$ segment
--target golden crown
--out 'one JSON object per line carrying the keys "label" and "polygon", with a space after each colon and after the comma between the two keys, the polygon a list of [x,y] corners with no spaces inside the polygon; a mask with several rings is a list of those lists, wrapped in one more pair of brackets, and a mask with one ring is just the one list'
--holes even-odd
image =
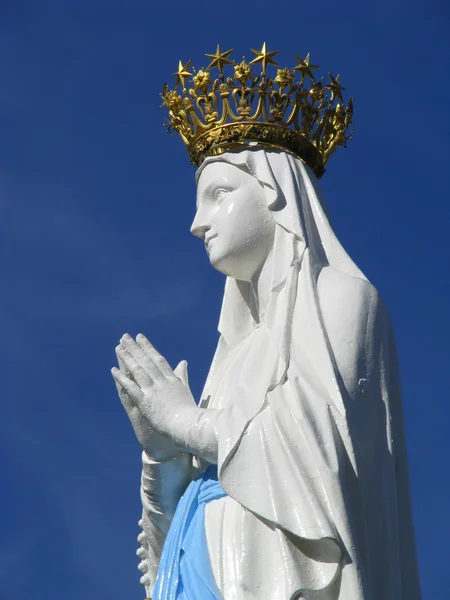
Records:
{"label": "golden crown", "polygon": [[[311,167],[319,178],[323,175],[327,161],[338,146],[346,145],[352,134],[346,135],[353,117],[353,103],[351,97],[345,109],[339,76],[333,77],[329,72],[329,84],[322,79],[317,82],[313,71],[319,67],[310,63],[310,53],[303,60],[296,55],[297,65],[292,68],[278,68],[274,78],[268,77],[266,71],[269,65],[278,66],[274,59],[279,51],[268,51],[265,42],[260,51],[250,50],[256,57],[248,63],[244,57],[240,63],[228,59],[233,50],[222,52],[218,44],[216,54],[205,54],[211,61],[208,67],[196,72],[191,66],[191,60],[184,64],[179,60],[175,89],[171,91],[166,83],[161,95],[169,113],[168,129],[176,131],[180,134],[189,151],[191,162],[199,166],[206,156],[219,154],[229,149],[253,144],[286,150],[298,156]],[[234,66],[234,77],[225,77],[222,70],[228,65]],[[261,74],[253,76],[253,65],[261,64]],[[213,67],[219,71],[219,76],[212,80],[210,71]],[[186,81],[189,77],[192,85],[187,89]],[[181,85],[181,95],[177,90]]]}

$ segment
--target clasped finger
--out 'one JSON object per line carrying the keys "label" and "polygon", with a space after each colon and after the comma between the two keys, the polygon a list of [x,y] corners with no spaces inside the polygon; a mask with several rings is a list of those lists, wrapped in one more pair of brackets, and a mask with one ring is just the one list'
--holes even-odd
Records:
{"label": "clasped finger", "polygon": [[121,339],[121,343],[123,346],[137,362],[148,374],[152,379],[154,381],[161,377],[162,373],[159,367],[155,362],[138,344],[129,334],[124,334]]}
{"label": "clasped finger", "polygon": [[124,347],[120,345],[116,349],[118,356],[121,360],[126,368],[130,373],[132,377],[141,388],[143,390],[149,388],[153,385],[153,379],[146,371],[131,355]]}
{"label": "clasped finger", "polygon": [[160,354],[143,334],[139,333],[136,338],[136,343],[160,372],[163,376],[168,377],[173,376],[173,371],[170,366],[166,359]]}

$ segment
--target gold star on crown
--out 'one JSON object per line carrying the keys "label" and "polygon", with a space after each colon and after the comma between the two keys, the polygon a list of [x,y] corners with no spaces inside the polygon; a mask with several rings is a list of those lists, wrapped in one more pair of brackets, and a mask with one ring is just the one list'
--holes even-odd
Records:
{"label": "gold star on crown", "polygon": [[[323,79],[317,82],[313,71],[319,67],[310,63],[310,53],[303,60],[296,55],[297,65],[292,68],[277,68],[274,77],[267,75],[267,66],[279,67],[274,58],[279,51],[268,51],[265,42],[260,51],[250,50],[256,57],[248,63],[244,57],[240,63],[228,59],[233,50],[222,52],[218,44],[215,54],[205,54],[211,61],[208,67],[195,72],[190,60],[186,63],[179,61],[175,89],[170,90],[166,83],[161,95],[169,113],[168,127],[180,134],[189,151],[191,162],[199,166],[206,156],[221,154],[226,151],[255,145],[272,149],[285,150],[299,157],[310,166],[318,177],[322,177],[329,157],[340,146],[345,146],[352,135],[348,133],[353,117],[353,103],[351,97],[345,108],[342,95],[343,88],[338,76],[334,77],[329,73],[329,84]],[[215,68],[219,72],[216,79],[211,79],[211,72]],[[232,76],[225,76],[224,68],[233,69]],[[253,68],[260,65],[260,74],[253,74]]]}

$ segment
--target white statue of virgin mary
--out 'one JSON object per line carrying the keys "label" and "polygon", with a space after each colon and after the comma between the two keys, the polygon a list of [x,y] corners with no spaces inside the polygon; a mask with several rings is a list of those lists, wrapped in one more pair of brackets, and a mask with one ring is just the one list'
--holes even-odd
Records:
{"label": "white statue of virgin mary", "polygon": [[396,353],[389,317],[376,289],[372,286],[344,250],[333,232],[315,175],[300,159],[285,151],[254,146],[206,158],[197,172],[198,198],[192,232],[204,240],[211,264],[227,276],[219,326],[220,338],[199,406],[191,396],[183,362],[174,372],[143,335],[123,337],[117,349],[121,370],[112,369],[121,397],[143,449],[141,562],[142,582],[154,600],[420,600],[410,502],[406,453]]}

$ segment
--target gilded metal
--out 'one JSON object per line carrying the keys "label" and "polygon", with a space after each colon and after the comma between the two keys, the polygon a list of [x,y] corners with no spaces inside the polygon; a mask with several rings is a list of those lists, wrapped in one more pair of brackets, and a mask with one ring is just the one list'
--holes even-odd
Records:
{"label": "gilded metal", "polygon": [[[329,83],[325,84],[324,80],[316,81],[313,71],[319,67],[310,63],[310,53],[303,60],[296,55],[297,65],[292,68],[278,68],[274,77],[268,77],[266,71],[268,65],[278,66],[274,59],[278,51],[268,51],[264,42],[261,51],[251,50],[257,57],[248,63],[245,58],[239,63],[228,58],[232,50],[222,52],[218,44],[216,54],[206,54],[212,61],[210,65],[193,75],[189,72],[191,61],[184,64],[179,60],[175,89],[170,90],[166,83],[161,95],[169,113],[168,127],[180,134],[189,151],[191,162],[199,166],[206,156],[219,154],[233,148],[251,147],[255,145],[286,150],[299,157],[310,166],[319,178],[323,175],[327,161],[338,146],[345,146],[351,135],[347,135],[353,116],[353,105],[352,98],[344,108],[340,79],[329,74]],[[224,77],[223,68],[228,65],[233,67],[233,76]],[[210,70],[218,68],[219,76],[212,80]],[[258,75],[252,71],[261,63],[261,71]],[[186,90],[186,80],[190,77],[191,87]],[[177,89],[181,85],[181,94]]]}
{"label": "gilded metal", "polygon": [[188,70],[190,67],[192,60],[190,60],[184,65],[183,66],[181,59],[179,62],[178,70],[174,75],[176,78],[176,87],[181,84],[184,92],[185,88],[185,79],[193,75]]}
{"label": "gilded metal", "polygon": [[260,62],[261,62],[262,66],[262,74],[265,76],[266,69],[267,65],[272,65],[276,66],[279,64],[274,61],[274,56],[280,52],[276,51],[268,52],[266,46],[266,42],[264,42],[261,51],[255,51],[257,50],[250,49],[252,53],[256,54],[256,58],[251,61],[250,64],[254,64]]}
{"label": "gilded metal", "polygon": [[318,65],[314,65],[310,64],[310,54],[309,52],[304,60],[295,55],[296,61],[297,59],[298,65],[292,69],[295,71],[300,71],[302,79],[301,78],[302,83],[307,75],[309,77],[315,81],[315,77],[312,72],[314,70],[318,68]]}
{"label": "gilded metal", "polygon": [[331,94],[332,100],[336,97],[342,102],[343,102],[342,93],[343,90],[346,90],[339,84],[340,75],[339,75],[335,78],[329,73],[330,84],[326,85],[325,87],[331,91]]}
{"label": "gilded metal", "polygon": [[228,64],[233,64],[233,62],[227,58],[233,51],[233,49],[229,50],[225,52],[221,52],[219,44],[217,44],[216,54],[205,54],[205,56],[213,60],[207,68],[208,71],[212,68],[217,67],[221,75],[223,72],[223,67]]}

